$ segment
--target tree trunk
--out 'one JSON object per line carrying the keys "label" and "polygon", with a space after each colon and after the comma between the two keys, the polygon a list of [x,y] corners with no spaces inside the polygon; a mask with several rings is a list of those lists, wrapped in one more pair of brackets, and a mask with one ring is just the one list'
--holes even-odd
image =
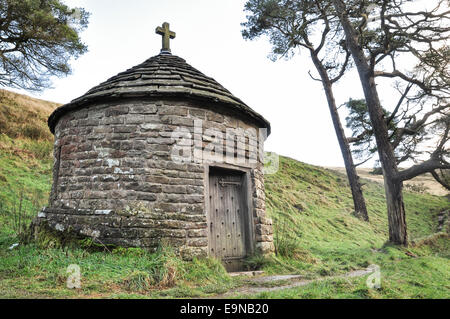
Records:
{"label": "tree trunk", "polygon": [[405,212],[402,194],[402,190],[403,186],[402,182],[397,182],[392,180],[385,177],[384,180],[385,189],[387,206],[388,212],[389,236],[389,240],[390,242],[407,246],[407,230],[405,216]]}
{"label": "tree trunk", "polygon": [[332,88],[332,84],[324,67],[314,51],[311,51],[311,56],[315,66],[320,76],[325,92],[332,120],[345,165],[347,175],[351,189],[355,212],[356,216],[366,221],[369,221],[365,200],[362,192],[360,183],[353,160],[348,141],[340,121]]}
{"label": "tree trunk", "polygon": [[358,38],[346,14],[345,4],[340,0],[333,0],[333,3],[345,33],[347,43],[358,71],[364,94],[377,145],[380,160],[384,176],[388,218],[389,224],[389,240],[396,244],[407,246],[408,242],[407,237],[407,231],[402,193],[402,183],[397,176],[398,172],[394,152],[388,138],[388,131],[382,108],[379,99],[373,72],[367,61],[363,50],[358,43]]}

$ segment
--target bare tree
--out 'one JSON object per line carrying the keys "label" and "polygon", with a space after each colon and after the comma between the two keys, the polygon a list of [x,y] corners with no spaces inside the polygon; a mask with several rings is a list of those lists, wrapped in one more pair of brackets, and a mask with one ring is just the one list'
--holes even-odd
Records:
{"label": "bare tree", "polygon": [[[332,0],[333,5],[345,33],[347,46],[357,68],[364,93],[368,112],[384,176],[389,225],[389,240],[395,244],[408,245],[408,240],[402,191],[402,182],[427,172],[434,173],[438,170],[450,168],[448,160],[449,152],[447,145],[450,127],[449,112],[449,82],[448,63],[449,49],[446,43],[450,32],[448,10],[443,0],[435,1],[436,6],[430,10],[411,10],[410,1],[398,0],[348,1]],[[397,106],[387,120],[381,103],[375,80],[384,78],[393,79],[406,83],[400,99],[405,99],[408,93],[404,94],[408,86],[415,88],[415,95],[410,98],[411,105],[419,108],[413,115],[408,110],[403,108],[402,123],[390,134],[388,127],[389,120],[395,118],[401,111]],[[417,136],[426,123],[441,131],[433,149],[429,153],[429,158],[404,170],[398,170],[397,160],[394,150],[404,143],[406,136]],[[367,13],[369,8],[376,8],[376,26],[372,29],[368,28],[369,17]],[[414,68],[410,69],[401,66],[406,54],[415,59]],[[404,101],[399,101],[398,105],[402,105]],[[384,61],[390,61],[390,66]]]}
{"label": "bare tree", "polygon": [[333,8],[331,3],[326,1],[294,1],[286,0],[272,1],[251,0],[246,3],[245,9],[252,14],[247,16],[247,22],[243,23],[243,37],[247,39],[253,39],[264,34],[269,36],[273,47],[272,57],[289,56],[293,54],[293,49],[298,48],[306,49],[309,53],[312,61],[319,75],[319,80],[310,75],[313,79],[321,82],[323,86],[333,124],[344,161],[354,203],[355,215],[364,220],[369,221],[367,210],[360,183],[353,160],[350,148],[341,123],[333,91],[333,85],[342,78],[349,66],[350,54],[346,47],[342,30],[339,30],[339,19],[329,11]]}
{"label": "bare tree", "polygon": [[[431,116],[425,121],[417,122],[417,107],[413,107],[415,103],[414,98],[409,98],[403,93],[395,108],[396,114],[384,109],[390,142],[394,150],[397,165],[407,162],[411,162],[418,163],[428,153],[430,144],[433,140],[440,141],[446,133],[446,129],[448,117],[441,114]],[[364,162],[372,158],[377,152],[377,147],[366,105],[365,100],[355,100],[351,99],[344,104],[349,110],[349,116],[346,117],[346,126],[352,130],[352,137],[348,138],[349,143],[353,144],[353,153]],[[434,179],[446,189],[450,189],[449,170],[441,169],[437,169],[430,172]],[[401,111],[398,111],[402,101],[405,104]],[[411,88],[411,84],[406,88],[405,93]],[[411,124],[414,124],[414,129],[410,128]],[[398,132],[403,132],[399,136]]]}

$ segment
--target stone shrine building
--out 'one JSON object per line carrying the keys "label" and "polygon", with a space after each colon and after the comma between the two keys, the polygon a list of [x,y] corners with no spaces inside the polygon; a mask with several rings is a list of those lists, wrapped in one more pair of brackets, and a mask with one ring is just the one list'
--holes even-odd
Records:
{"label": "stone shrine building", "polygon": [[222,259],[229,270],[239,269],[242,259],[254,253],[269,253],[273,251],[273,242],[271,220],[266,217],[263,172],[263,143],[270,131],[270,123],[214,80],[200,72],[170,52],[169,40],[176,36],[165,23],[155,31],[164,38],[161,53],[130,69],[120,73],[90,90],[84,95],[56,109],[48,119],[49,128],[55,136],[53,182],[49,205],[38,214],[37,224],[44,223],[55,230],[93,238],[100,243],[130,247],[156,248],[164,238],[185,258],[210,255]]}

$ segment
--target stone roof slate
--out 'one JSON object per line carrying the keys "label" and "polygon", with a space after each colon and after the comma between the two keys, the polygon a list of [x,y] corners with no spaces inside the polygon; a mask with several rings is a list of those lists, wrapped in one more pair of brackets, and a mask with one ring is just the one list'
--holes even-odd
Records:
{"label": "stone roof slate", "polygon": [[89,90],[86,94],[56,109],[49,117],[48,124],[52,134],[59,118],[67,112],[83,107],[91,102],[114,98],[164,97],[170,96],[187,97],[222,103],[226,105],[235,111],[255,121],[260,125],[268,129],[270,135],[270,123],[259,114],[254,111],[212,78],[205,75],[191,66],[183,59],[177,56],[169,54],[160,54],[150,58],[144,62],[114,76]]}

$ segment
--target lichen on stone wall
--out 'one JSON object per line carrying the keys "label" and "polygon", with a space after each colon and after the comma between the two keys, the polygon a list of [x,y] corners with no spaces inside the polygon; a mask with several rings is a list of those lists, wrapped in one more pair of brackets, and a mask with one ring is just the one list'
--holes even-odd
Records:
{"label": "lichen on stone wall", "polygon": [[[143,247],[150,250],[156,249],[161,240],[167,239],[183,257],[187,259],[208,254],[208,229],[205,202],[205,162],[186,162],[173,161],[172,155],[176,142],[172,135],[175,129],[182,129],[195,137],[194,121],[201,120],[205,130],[220,130],[225,137],[226,129],[255,130],[255,125],[219,107],[215,111],[209,110],[210,106],[191,101],[167,100],[134,100],[130,99],[111,103],[100,103],[65,114],[58,122],[55,128],[55,148],[59,148],[59,160],[54,168],[54,182],[50,206],[41,212],[39,219],[46,221],[51,229],[64,234],[69,228],[78,236],[92,239],[103,244],[127,247]],[[255,249],[265,253],[273,251],[271,221],[265,217],[264,186],[261,158],[253,158],[257,163],[250,163],[249,149],[259,142],[257,136],[248,135],[244,139],[249,145],[237,146],[236,152],[242,151],[247,162],[237,164],[251,170],[251,192],[253,208],[251,219],[255,233]],[[198,145],[201,149],[210,142],[206,136]],[[217,156],[212,156],[209,164],[214,165]],[[224,155],[228,149],[223,148]]]}

